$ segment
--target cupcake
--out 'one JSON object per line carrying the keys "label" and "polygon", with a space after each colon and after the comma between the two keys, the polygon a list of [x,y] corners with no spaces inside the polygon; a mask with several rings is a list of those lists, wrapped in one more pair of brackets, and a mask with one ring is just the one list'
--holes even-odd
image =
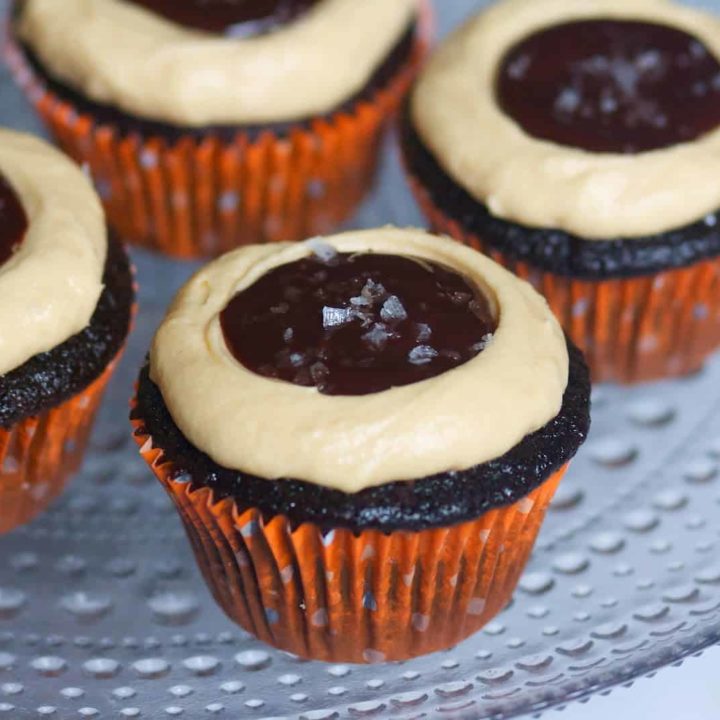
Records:
{"label": "cupcake", "polygon": [[399,660],[449,647],[480,628],[509,602],[554,491],[588,430],[589,380],[582,356],[565,337],[543,299],[531,287],[485,257],[457,243],[418,231],[386,228],[339,235],[306,243],[251,246],[229,253],[198,272],[179,293],[155,337],[147,364],[141,371],[130,418],[141,453],[177,506],[207,583],[226,615],[262,640],[299,656],[339,663]]}
{"label": "cupcake", "polygon": [[415,87],[402,121],[404,159],[416,195],[434,227],[486,253],[532,283],[544,295],[573,341],[584,351],[594,380],[632,383],[698,371],[709,354],[720,345],[720,234],[717,229],[720,199],[720,20],[709,14],[661,0],[505,0],[470,20],[439,49]]}
{"label": "cupcake", "polygon": [[217,255],[248,243],[296,240],[331,229],[351,214],[372,185],[384,130],[399,106],[415,74],[425,46],[416,0],[277,0],[241,2],[215,0],[17,0],[8,55],[16,77],[51,132],[68,154],[91,169],[113,228],[127,241],[183,258]]}
{"label": "cupcake", "polygon": [[30,520],[59,494],[70,475],[79,467],[96,410],[128,334],[134,295],[132,275],[125,252],[117,242],[108,241],[101,204],[85,175],[70,160],[37,138],[0,129],[0,534]]}

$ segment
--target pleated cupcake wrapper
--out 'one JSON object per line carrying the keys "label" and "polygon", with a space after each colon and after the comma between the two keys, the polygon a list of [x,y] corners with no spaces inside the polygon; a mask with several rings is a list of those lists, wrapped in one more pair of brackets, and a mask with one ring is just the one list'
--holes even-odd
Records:
{"label": "pleated cupcake wrapper", "polygon": [[635,383],[685,375],[699,370],[709,355],[720,347],[720,257],[703,260],[683,268],[671,269],[652,275],[594,281],[571,278],[545,271],[500,252],[439,209],[416,178],[410,177],[414,193],[435,231],[446,234],[484,253],[530,283],[546,297],[551,308],[575,344],[583,350],[595,382]]}
{"label": "pleated cupcake wrapper", "polygon": [[98,123],[52,93],[28,63],[21,48],[10,37],[6,54],[14,74],[59,145],[73,158],[90,169],[103,200],[110,224],[125,241],[182,258],[215,256],[244,244],[275,241],[300,240],[330,231],[353,213],[373,183],[384,129],[402,102],[428,46],[430,15],[426,11],[412,57],[390,82],[367,101],[360,101],[349,111],[311,122],[310,127],[296,126],[284,137],[265,132],[254,138],[240,132],[229,142],[210,135],[199,140],[190,135],[172,143],[161,137],[125,136],[110,125]]}
{"label": "pleated cupcake wrapper", "polygon": [[[46,509],[63,491],[68,481],[81,466],[95,418],[108,383],[124,353],[125,342],[113,359],[90,385],[61,404],[36,416],[25,418],[6,429],[0,428],[0,536],[29,522]],[[128,336],[133,329],[138,309],[137,303],[133,303],[130,312]],[[131,266],[133,289],[136,295],[138,290],[135,268]]]}
{"label": "pleated cupcake wrapper", "polygon": [[140,452],[178,508],[203,576],[219,605],[232,620],[266,643],[298,656],[332,662],[369,663],[404,659],[450,647],[479,629],[507,605],[528,559],[548,505],[566,468],[561,469],[525,498],[508,507],[491,510],[478,519],[447,528],[385,534],[371,530],[356,534],[343,528],[324,532],[310,522],[295,528],[281,515],[266,521],[257,509],[240,511],[232,499],[215,500],[209,488],[194,489],[189,478],[174,480],[174,465],[161,448],[155,447],[140,418],[133,421]]}
{"label": "pleated cupcake wrapper", "polygon": [[69,479],[80,467],[97,411],[101,403],[104,391],[117,363],[117,357],[91,385],[60,405],[36,416],[24,419],[7,429],[0,428],[0,534],[6,533],[31,520],[39,514],[60,495]]}

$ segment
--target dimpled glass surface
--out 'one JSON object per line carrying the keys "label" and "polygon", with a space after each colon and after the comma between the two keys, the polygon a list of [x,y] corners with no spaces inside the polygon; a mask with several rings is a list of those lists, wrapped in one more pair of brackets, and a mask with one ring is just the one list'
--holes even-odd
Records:
{"label": "dimpled glass surface", "polygon": [[[131,384],[169,298],[196,267],[137,253],[142,311],[126,357],[110,388],[85,467],[56,505],[34,523],[0,540],[0,718],[219,718],[313,720],[444,718],[449,720],[510,717],[568,703],[644,675],[720,640],[720,405],[720,356],[712,360],[702,373],[688,379],[630,389],[600,387],[595,391],[592,433],[556,497],[533,557],[510,606],[480,633],[448,651],[399,664],[351,666],[304,662],[259,644],[224,618],[210,597],[199,574],[174,508],[137,454],[126,419]],[[360,227],[388,223],[417,224],[422,221],[404,184],[394,144],[389,145],[380,186],[352,224]],[[0,122],[19,129],[41,130],[4,69],[0,73]],[[445,32],[479,4],[458,0],[436,2],[440,29]]]}

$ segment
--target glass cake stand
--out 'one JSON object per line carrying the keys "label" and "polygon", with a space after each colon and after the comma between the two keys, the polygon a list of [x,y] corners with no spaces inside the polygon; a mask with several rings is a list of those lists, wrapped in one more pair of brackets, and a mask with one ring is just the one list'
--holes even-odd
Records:
{"label": "glass cake stand", "polygon": [[[135,252],[141,287],[141,315],[124,361],[108,393],[84,469],[53,508],[35,522],[0,540],[0,718],[119,718],[204,717],[293,720],[446,718],[475,720],[535,713],[630,681],[720,641],[720,356],[713,359],[701,373],[683,380],[634,388],[598,387],[594,394],[592,434],[562,485],[512,605],[477,635],[445,652],[402,663],[370,666],[331,665],[302,661],[258,643],[224,617],[210,597],[196,567],[175,510],[139,458],[127,422],[128,400],[135,374],[170,296],[196,267]],[[422,223],[403,181],[394,143],[389,143],[380,186],[352,224],[362,226]],[[0,74],[0,123],[18,128],[40,130],[4,69]],[[439,23],[444,31],[468,13],[467,0],[442,0]]]}

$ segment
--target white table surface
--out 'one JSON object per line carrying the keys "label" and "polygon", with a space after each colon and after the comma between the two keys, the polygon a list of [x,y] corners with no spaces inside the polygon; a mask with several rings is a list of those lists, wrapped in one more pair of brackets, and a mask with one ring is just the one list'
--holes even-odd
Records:
{"label": "white table surface", "polygon": [[662,670],[651,679],[643,678],[634,683],[630,689],[620,687],[607,696],[593,696],[584,704],[576,703],[569,706],[560,715],[555,711],[549,711],[542,717],[549,718],[556,716],[560,720],[624,720],[648,718],[654,720],[715,720],[720,717],[720,647],[714,647],[699,657],[688,658],[680,667],[669,667]]}
{"label": "white table surface", "polygon": [[[698,657],[688,659],[679,667],[664,668],[651,679],[640,679],[629,688],[619,688],[605,696],[594,696],[585,703],[572,703],[560,715],[553,709],[542,716],[549,719],[555,716],[569,720],[621,720],[638,718],[640,713],[650,720],[720,720],[720,647],[715,647]],[[2,123],[6,125],[28,128],[23,105],[17,104],[17,94],[4,77],[0,81],[0,104],[3,108]],[[483,5],[485,0],[434,0],[437,9],[440,13],[452,10],[457,11],[458,6]],[[715,5],[718,0],[684,0],[692,4]],[[4,10],[5,0],[0,0],[0,11]]]}

